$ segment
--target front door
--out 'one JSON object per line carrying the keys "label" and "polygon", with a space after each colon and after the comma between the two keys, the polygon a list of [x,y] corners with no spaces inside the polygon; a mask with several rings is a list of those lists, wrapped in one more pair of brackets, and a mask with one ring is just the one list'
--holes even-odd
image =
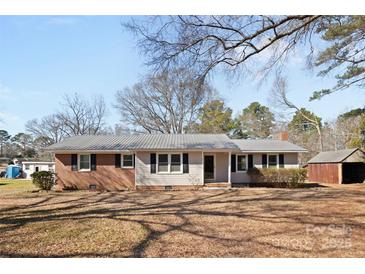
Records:
{"label": "front door", "polygon": [[214,155],[205,155],[204,158],[204,180],[207,181],[211,181],[215,179],[214,172]]}

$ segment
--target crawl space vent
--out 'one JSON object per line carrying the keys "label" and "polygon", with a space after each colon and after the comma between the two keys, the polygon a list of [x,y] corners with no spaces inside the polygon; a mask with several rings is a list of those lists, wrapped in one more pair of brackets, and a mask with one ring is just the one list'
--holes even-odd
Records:
{"label": "crawl space vent", "polygon": [[96,184],[89,184],[89,189],[92,190],[96,190]]}

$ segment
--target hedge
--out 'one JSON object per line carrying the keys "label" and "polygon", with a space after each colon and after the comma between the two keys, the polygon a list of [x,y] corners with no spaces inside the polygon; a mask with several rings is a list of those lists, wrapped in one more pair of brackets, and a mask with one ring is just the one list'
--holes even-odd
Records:
{"label": "hedge", "polygon": [[255,184],[272,187],[289,188],[294,188],[298,187],[306,181],[307,175],[307,170],[304,168],[281,168],[277,169],[271,168],[266,168],[260,169],[256,168],[248,169],[248,175],[250,176],[252,184]]}

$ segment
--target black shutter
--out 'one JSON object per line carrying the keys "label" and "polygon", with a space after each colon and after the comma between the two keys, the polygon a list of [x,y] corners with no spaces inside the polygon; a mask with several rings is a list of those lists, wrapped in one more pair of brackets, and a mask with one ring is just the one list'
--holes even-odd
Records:
{"label": "black shutter", "polygon": [[262,168],[267,168],[267,154],[262,154]]}
{"label": "black shutter", "polygon": [[135,154],[133,154],[133,167],[135,167]]}
{"label": "black shutter", "polygon": [[284,168],[284,154],[279,154],[279,166],[280,168]]}
{"label": "black shutter", "polygon": [[96,170],[96,154],[91,154],[90,158],[91,156],[91,170]]}
{"label": "black shutter", "polygon": [[233,154],[231,156],[231,172],[236,172],[236,156],[237,155]]}
{"label": "black shutter", "polygon": [[78,159],[77,154],[71,154],[71,169],[72,171],[76,171],[78,170],[78,166],[77,159]]}
{"label": "black shutter", "polygon": [[120,168],[121,166],[121,154],[115,154],[115,168]]}
{"label": "black shutter", "polygon": [[156,155],[155,153],[151,153],[150,156],[150,172],[152,173],[156,173]]}
{"label": "black shutter", "polygon": [[184,153],[183,156],[183,173],[189,173],[189,158],[188,153]]}
{"label": "black shutter", "polygon": [[248,169],[252,169],[254,167],[253,164],[253,156],[254,155],[250,154],[248,156]]}

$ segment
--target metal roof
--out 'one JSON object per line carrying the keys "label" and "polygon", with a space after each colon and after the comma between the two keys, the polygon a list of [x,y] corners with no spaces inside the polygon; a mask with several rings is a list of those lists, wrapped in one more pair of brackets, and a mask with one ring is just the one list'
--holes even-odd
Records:
{"label": "metal roof", "polygon": [[241,151],[267,152],[306,152],[307,150],[301,147],[291,143],[287,141],[277,140],[254,140],[242,139],[239,139],[235,140],[231,140],[233,141],[237,144]]}
{"label": "metal roof", "polygon": [[164,150],[177,149],[193,150],[208,149],[208,150],[221,149],[238,150],[237,146],[229,137],[224,134],[142,134],[140,135],[125,135],[117,136],[95,135],[87,135],[70,137],[56,144],[54,144],[46,148],[46,150],[53,151],[66,151],[70,150],[99,151],[97,150],[106,151],[133,150],[147,150],[160,149]]}
{"label": "metal roof", "polygon": [[265,152],[306,152],[306,150],[287,141],[275,140],[263,140],[231,139],[224,134],[142,134],[138,135],[123,135],[119,136],[107,135],[86,135],[67,138],[59,143],[47,147],[46,150],[51,151],[105,151],[150,150],[170,150],[174,149],[195,150],[218,150],[222,149],[238,151]]}
{"label": "metal roof", "polygon": [[355,149],[347,149],[335,151],[328,151],[322,152],[317,155],[308,161],[308,164],[313,163],[339,163],[343,161],[351,155],[356,151],[359,149],[357,148],[353,148]]}

